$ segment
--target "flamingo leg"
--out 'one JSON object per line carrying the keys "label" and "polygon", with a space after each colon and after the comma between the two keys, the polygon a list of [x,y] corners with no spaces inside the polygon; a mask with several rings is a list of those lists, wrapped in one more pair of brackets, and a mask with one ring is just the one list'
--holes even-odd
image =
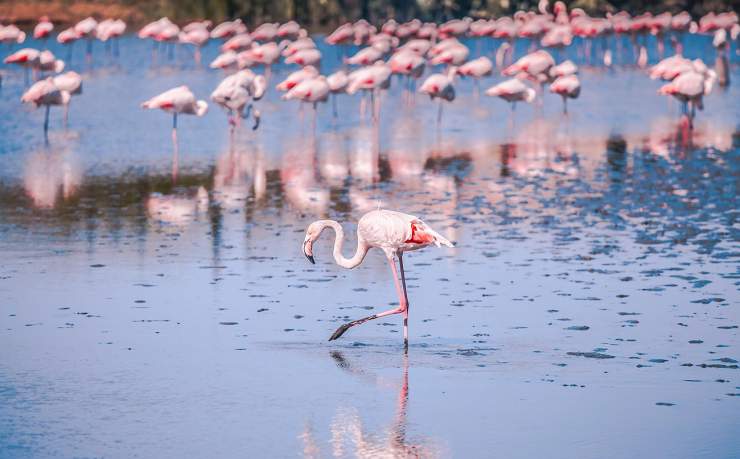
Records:
{"label": "flamingo leg", "polygon": [[49,121],[50,105],[46,105],[45,113],[44,128],[44,137],[47,144],[48,142],[48,129]]}
{"label": "flamingo leg", "polygon": [[389,257],[388,259],[393,275],[394,282],[399,298],[399,307],[366,317],[343,324],[335,331],[329,339],[329,341],[335,340],[342,336],[348,329],[354,326],[359,325],[368,321],[395,314],[405,313],[405,318],[407,318],[407,313],[406,313],[408,306],[404,290],[402,288],[400,283],[397,269],[394,260]]}
{"label": "flamingo leg", "polygon": [[173,154],[172,177],[173,182],[176,181],[179,167],[179,157],[177,137],[177,113],[173,113],[173,126],[172,133],[173,149],[174,147]]}
{"label": "flamingo leg", "polygon": [[402,259],[403,253],[399,252],[398,256],[399,262],[399,266],[401,275],[401,279],[403,291],[403,295],[405,303],[405,307],[403,313],[404,321],[403,319],[404,329],[404,345],[407,350],[408,346],[408,319],[409,303],[407,293],[406,283],[405,278],[405,272]]}

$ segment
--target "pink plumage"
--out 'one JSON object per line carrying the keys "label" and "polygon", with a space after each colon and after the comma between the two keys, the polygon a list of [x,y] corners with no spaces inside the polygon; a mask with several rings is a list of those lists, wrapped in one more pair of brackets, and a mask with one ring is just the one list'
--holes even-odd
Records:
{"label": "pink plumage", "polygon": [[[314,264],[313,245],[326,228],[332,228],[335,233],[333,253],[336,263],[342,267],[350,269],[360,265],[371,248],[377,248],[383,251],[391,267],[399,299],[399,307],[347,323],[339,327],[329,339],[337,339],[351,327],[378,318],[394,314],[404,314],[404,343],[408,347],[408,301],[403,264],[403,252],[418,250],[433,245],[437,247],[455,247],[452,243],[435,231],[423,221],[415,216],[395,211],[378,209],[367,213],[359,220],[357,230],[357,248],[352,258],[346,259],[342,253],[344,234],[341,224],[332,220],[319,220],[309,224],[303,244],[304,255]],[[401,277],[400,282],[395,262],[398,258]]]}

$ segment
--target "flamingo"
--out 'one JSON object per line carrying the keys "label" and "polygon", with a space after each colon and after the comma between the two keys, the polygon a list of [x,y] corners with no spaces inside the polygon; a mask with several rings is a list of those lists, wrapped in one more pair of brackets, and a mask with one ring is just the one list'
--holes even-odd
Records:
{"label": "flamingo", "polygon": [[319,76],[318,70],[314,67],[309,65],[302,68],[288,75],[288,77],[276,86],[276,89],[283,92],[288,91],[306,79],[310,79]]}
{"label": "flamingo", "polygon": [[237,52],[249,49],[254,40],[250,35],[246,33],[237,34],[228,39],[220,48],[221,52],[233,51]]}
{"label": "flamingo", "polygon": [[301,34],[301,26],[295,21],[292,20],[288,22],[280,25],[277,29],[277,37],[287,39],[294,39],[298,38]]}
{"label": "flamingo", "polygon": [[89,62],[92,58],[92,38],[98,23],[93,17],[88,17],[76,23],[74,27],[76,32],[78,33],[80,37],[85,37],[87,40],[87,46],[86,57]]}
{"label": "flamingo", "polygon": [[302,50],[309,49],[316,49],[316,43],[309,37],[303,37],[291,42],[290,42],[285,45],[285,49],[281,53],[283,57],[288,57]]}
{"label": "flamingo", "polygon": [[26,38],[26,33],[22,31],[16,26],[13,24],[5,26],[0,25],[0,43],[15,43],[20,44],[24,42]]}
{"label": "flamingo", "polygon": [[517,78],[513,78],[496,85],[486,90],[485,94],[494,97],[498,97],[512,103],[512,111],[514,111],[516,102],[523,101],[530,103],[536,98],[536,91],[525,84],[524,82]]}
{"label": "flamingo", "polygon": [[327,81],[331,93],[333,114],[336,119],[337,115],[337,111],[336,98],[338,93],[345,92],[349,82],[348,76],[346,72],[342,70],[340,70],[332,74],[327,77]]}
{"label": "flamingo", "polygon": [[[318,220],[308,226],[303,244],[303,251],[308,260],[315,264],[313,253],[313,245],[325,228],[332,228],[335,233],[333,256],[339,266],[350,269],[360,266],[370,248],[379,248],[384,252],[393,273],[393,278],[399,299],[399,307],[343,324],[332,334],[329,340],[336,340],[350,328],[368,321],[395,314],[404,314],[404,346],[408,348],[408,313],[409,307],[403,262],[403,252],[417,250],[431,245],[438,246],[455,247],[452,243],[435,231],[431,227],[415,216],[391,210],[379,209],[367,213],[359,220],[357,230],[357,246],[354,256],[348,259],[343,256],[342,251],[344,232],[341,225],[333,220]],[[399,266],[397,271],[395,262],[397,257]],[[401,275],[400,284],[398,276],[398,269]]]}
{"label": "flamingo", "polygon": [[[211,95],[211,99],[228,110],[230,114],[229,121],[232,127],[237,124],[237,115],[242,118],[248,117],[252,106],[251,101],[255,101],[261,99],[265,92],[266,88],[266,82],[264,76],[255,74],[250,70],[242,70],[225,78],[217,87]],[[255,123],[252,129],[255,130],[259,127],[260,121],[260,112],[255,109],[254,112]]]}
{"label": "flamingo", "polygon": [[208,104],[202,100],[196,100],[194,95],[187,86],[179,86],[154,97],[142,103],[141,107],[147,109],[160,109],[173,114],[173,121],[172,138],[175,156],[175,160],[173,164],[173,179],[175,179],[177,174],[177,156],[178,152],[177,141],[177,115],[181,113],[184,114],[193,114],[201,117],[207,112]]}
{"label": "flamingo", "polygon": [[325,102],[330,92],[329,84],[324,76],[317,76],[317,77],[306,79],[299,83],[282,96],[282,99],[287,100],[296,99],[302,102],[312,103],[314,112],[314,130],[317,116],[317,106],[319,102]]}
{"label": "flamingo", "polygon": [[357,65],[366,66],[374,63],[382,59],[384,54],[382,51],[375,47],[370,46],[362,49],[352,56],[345,59],[344,63],[351,65]]}
{"label": "flamingo", "polygon": [[34,27],[33,34],[34,39],[46,41],[50,35],[54,27],[52,23],[47,16],[42,16],[39,20],[38,24]]}
{"label": "flamingo", "polygon": [[581,87],[578,77],[574,74],[568,74],[570,75],[561,76],[554,80],[550,87],[550,91],[561,96],[563,100],[563,112],[567,114],[567,99],[571,98],[575,99],[579,96]]}
{"label": "flamingo", "polygon": [[436,73],[429,76],[423,83],[419,90],[419,92],[429,95],[432,100],[438,97],[439,101],[439,106],[437,120],[437,125],[440,126],[442,115],[442,101],[445,100],[449,102],[453,101],[455,98],[455,90],[453,85],[454,77],[457,72],[457,67],[451,66],[447,74]]}
{"label": "flamingo", "polygon": [[106,19],[98,23],[95,32],[96,38],[106,43],[106,50],[110,50],[108,41],[112,39],[117,39],[114,43],[114,54],[118,56],[118,38],[123,35],[126,29],[126,23],[120,19]]}
{"label": "flamingo", "polygon": [[488,57],[483,56],[479,58],[469,61],[458,68],[457,73],[463,77],[471,77],[474,79],[475,91],[475,96],[477,100],[479,89],[479,83],[481,78],[491,75],[493,68],[493,63]]}
{"label": "flamingo", "polygon": [[[69,71],[67,72],[53,77],[52,82],[59,90],[67,93],[71,96],[81,94],[82,92],[82,77],[77,73],[73,71]],[[64,111],[64,126],[67,127],[68,121],[69,102],[71,101],[71,97],[70,97],[63,101]]]}
{"label": "flamingo", "polygon": [[[658,92],[663,95],[669,95],[678,99],[682,104],[682,110],[689,120],[689,126],[693,125],[693,120],[696,108],[703,109],[703,96],[708,95],[711,91],[716,78],[715,71],[707,69],[703,72],[696,70],[686,72],[679,75],[671,82],[661,87]],[[690,111],[689,113],[686,106],[690,106]]]}
{"label": "flamingo", "polygon": [[315,66],[319,65],[322,57],[321,53],[318,49],[314,48],[308,48],[299,50],[285,59],[285,64],[296,64],[301,66],[305,66],[310,65]]}
{"label": "flamingo", "polygon": [[252,38],[257,41],[268,42],[273,41],[278,35],[279,23],[263,23],[254,30],[251,34]]}
{"label": "flamingo", "polygon": [[424,57],[410,48],[401,48],[391,56],[388,62],[392,73],[407,76],[408,80],[408,84],[404,91],[404,95],[408,92],[407,100],[411,102],[412,88],[412,84],[415,89],[416,81],[423,73],[426,61]]}
{"label": "flamingo", "polygon": [[66,105],[71,97],[69,93],[65,91],[61,91],[54,83],[52,77],[39,81],[34,84],[21,96],[21,102],[31,104],[36,108],[42,105],[45,105],[44,137],[48,143],[48,128],[50,107],[53,105]]}
{"label": "flamingo", "polygon": [[241,19],[237,19],[233,21],[226,21],[219,24],[211,31],[211,38],[216,39],[227,39],[237,34],[243,33],[247,33],[247,27],[243,23]]}
{"label": "flamingo", "polygon": [[[370,91],[373,113],[373,121],[378,121],[380,109],[379,104],[379,97],[376,97],[376,93],[381,89],[387,89],[390,85],[391,67],[381,61],[377,61],[374,65],[366,66],[354,71],[348,75],[349,81],[346,90],[347,94],[353,95],[359,90]],[[364,96],[361,103],[361,114],[364,114]]]}
{"label": "flamingo", "polygon": [[68,45],[67,60],[71,60],[72,45],[76,41],[81,38],[80,34],[76,31],[74,27],[70,27],[60,32],[57,36],[57,42],[63,45]]}
{"label": "flamingo", "polygon": [[204,45],[210,40],[210,34],[207,23],[210,24],[210,21],[205,21],[203,22],[197,22],[191,23],[184,27],[179,34],[178,41],[183,44],[189,44],[195,46],[194,58],[196,66],[200,66],[202,53],[201,50]]}

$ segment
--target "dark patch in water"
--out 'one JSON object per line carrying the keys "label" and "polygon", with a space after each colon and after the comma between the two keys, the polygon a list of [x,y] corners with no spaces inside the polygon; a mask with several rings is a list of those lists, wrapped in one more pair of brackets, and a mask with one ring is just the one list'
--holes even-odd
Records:
{"label": "dark patch in water", "polygon": [[615,357],[611,355],[598,352],[567,352],[567,355],[576,356],[580,356],[588,358],[601,359],[610,359]]}

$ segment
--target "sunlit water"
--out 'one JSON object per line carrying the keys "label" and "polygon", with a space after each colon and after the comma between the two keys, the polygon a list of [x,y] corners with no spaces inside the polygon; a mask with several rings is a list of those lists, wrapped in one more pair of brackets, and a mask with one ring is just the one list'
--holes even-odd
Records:
{"label": "sunlit water", "polygon": [[[259,104],[264,122],[256,133],[243,126],[231,144],[226,115],[214,105],[204,118],[180,117],[178,164],[173,164],[169,115],[139,109],[140,102],[168,88],[186,83],[201,98],[207,98],[222,74],[193,66],[191,55],[180,49],[171,60],[162,51],[154,64],[149,43],[126,37],[117,59],[96,45],[91,69],[77,45],[70,67],[84,73],[84,92],[72,102],[69,130],[62,129],[61,112],[53,109],[48,147],[43,141],[43,113],[20,105],[24,74],[5,67],[0,111],[0,457],[700,457],[740,457],[740,379],[738,375],[738,207],[740,94],[736,84],[709,96],[692,132],[681,131],[678,106],[655,93],[660,84],[633,67],[628,41],[615,69],[587,65],[575,48],[568,53],[581,64],[582,95],[563,116],[559,98],[547,94],[543,108],[520,105],[513,116],[506,103],[476,95],[471,81],[457,81],[458,100],[444,107],[441,129],[436,127],[437,105],[419,96],[408,105],[398,80],[382,98],[379,126],[360,116],[360,96],[339,98],[336,120],[329,103],[320,107],[314,133],[312,108],[281,101],[273,88]],[[387,309],[397,300],[383,254],[371,253],[362,266],[349,272],[333,265],[329,239],[317,243],[315,267],[300,252],[306,224],[324,216],[343,222],[354,245],[354,224],[363,213],[380,206],[419,215],[458,246],[454,249],[428,249],[405,257],[410,287],[410,350],[403,356],[401,318],[392,316],[354,328],[337,342],[325,341],[343,321]],[[689,40],[686,54],[714,62],[709,37]],[[322,47],[325,73],[337,67],[339,52]],[[468,42],[475,53],[492,53],[498,44]],[[271,88],[292,69],[275,66]],[[205,63],[217,55],[216,43],[205,49]],[[482,90],[502,79],[495,75],[481,83]],[[730,80],[740,81],[736,65]]]}

